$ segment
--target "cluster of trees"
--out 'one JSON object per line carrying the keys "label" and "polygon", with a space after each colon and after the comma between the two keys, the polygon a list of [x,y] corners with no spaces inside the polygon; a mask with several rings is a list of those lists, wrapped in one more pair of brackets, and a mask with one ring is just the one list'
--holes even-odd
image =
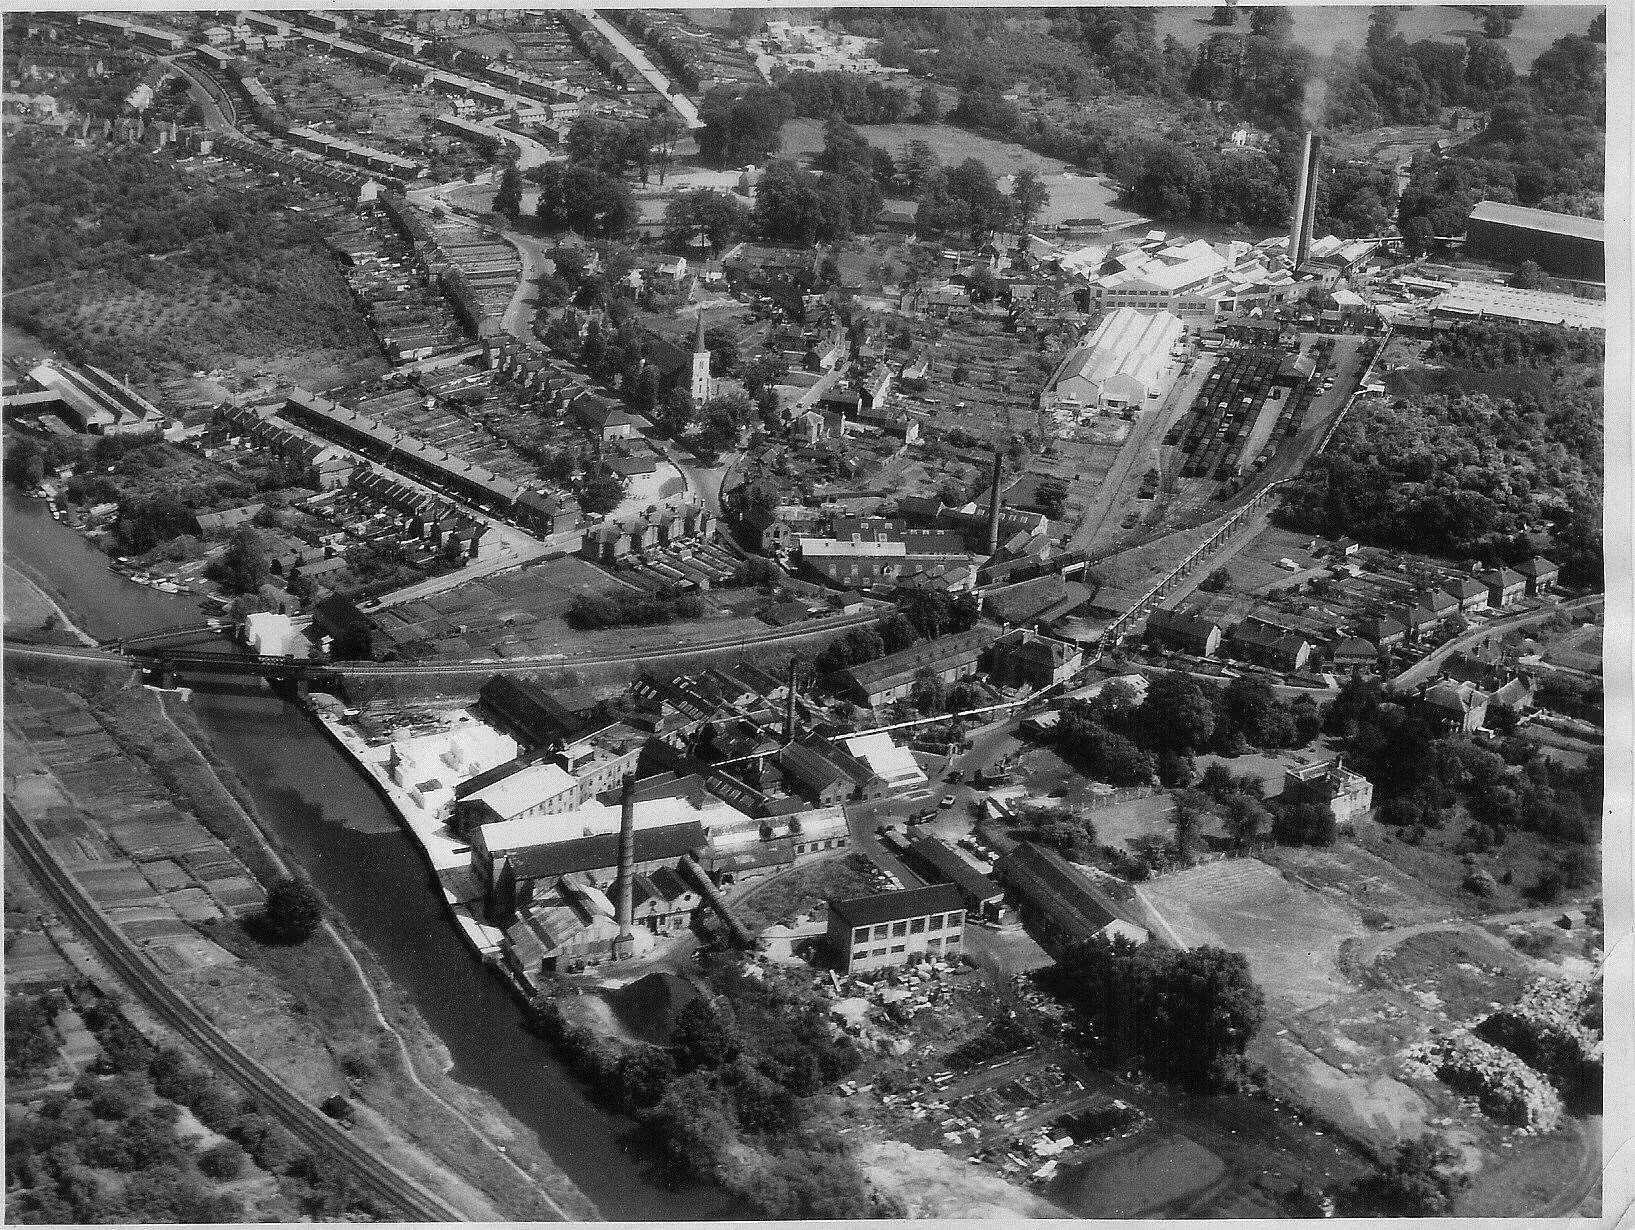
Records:
{"label": "cluster of trees", "polygon": [[[1288,525],[1455,557],[1475,557],[1510,562],[1529,557],[1538,548],[1530,529],[1542,522],[1551,523],[1551,552],[1572,582],[1597,585],[1602,572],[1601,513],[1602,444],[1601,339],[1598,334],[1555,327],[1483,322],[1451,329],[1427,357],[1445,368],[1435,373],[1439,386],[1453,391],[1413,395],[1394,406],[1359,406],[1345,419],[1326,453],[1315,458],[1286,490],[1278,517]],[[1460,392],[1476,386],[1492,392]]]}
{"label": "cluster of trees", "polygon": [[[237,1222],[246,1214],[238,1198],[220,1190],[220,1183],[241,1176],[250,1162],[272,1175],[297,1212],[317,1220],[380,1216],[380,1209],[351,1190],[350,1180],[329,1161],[305,1152],[292,1136],[260,1114],[252,1104],[173,1047],[155,1047],[131,1025],[114,1002],[85,984],[74,989],[81,1016],[100,1045],[95,1061],[67,1092],[52,1092],[28,1115],[7,1124],[7,1213],[24,1223]],[[15,1011],[26,1024],[46,1026],[65,1001],[53,992],[39,998],[8,996],[8,1044]],[[178,1130],[182,1108],[225,1140],[201,1149],[196,1136]],[[56,1041],[50,1038],[50,1052],[33,1045],[25,1054],[38,1065],[17,1074],[37,1071],[56,1054]],[[12,1049],[8,1046],[8,1075],[12,1075]]]}
{"label": "cluster of trees", "polygon": [[563,163],[547,163],[533,172],[541,190],[536,214],[541,223],[553,230],[568,229],[587,237],[603,239],[624,237],[632,231],[639,217],[639,208],[629,185],[616,175],[571,161]]}
{"label": "cluster of trees", "polygon": [[1185,787],[1193,781],[1192,756],[1206,752],[1235,757],[1251,747],[1274,749],[1306,746],[1322,732],[1322,714],[1308,695],[1284,702],[1266,681],[1242,676],[1222,687],[1175,671],[1152,677],[1145,696],[1138,703],[1130,686],[1113,680],[1094,699],[1070,702],[1064,706],[1056,737],[1059,750],[1102,779],[1119,785],[1140,784],[1157,775],[1166,786]]}
{"label": "cluster of trees", "polygon": [[919,642],[970,630],[980,617],[980,605],[970,593],[953,596],[941,591],[911,589],[898,591],[896,612],[873,626],[855,629],[833,642],[817,655],[812,664],[817,675],[823,676],[909,648]]}
{"label": "cluster of trees", "polygon": [[695,133],[702,159],[711,166],[735,167],[762,163],[782,148],[781,127],[796,111],[791,97],[778,89],[766,86],[749,86],[744,88],[720,87],[707,92],[699,107],[700,128]]}
{"label": "cluster of trees", "polygon": [[577,595],[564,616],[571,626],[583,630],[629,626],[649,626],[702,617],[705,609],[704,601],[696,593],[683,593],[672,586],[635,595],[624,591]]}
{"label": "cluster of trees", "polygon": [[757,186],[753,217],[758,232],[768,238],[807,246],[872,231],[884,200],[870,174],[853,165],[842,171],[816,174],[801,169],[792,161],[781,159],[768,163]]}
{"label": "cluster of trees", "polygon": [[1136,1065],[1156,1076],[1199,1091],[1240,1088],[1248,1074],[1243,1054],[1265,1020],[1265,1001],[1244,956],[1207,945],[1179,952],[1154,944],[1137,945],[1120,936],[1110,940],[1098,937],[1079,945],[1045,976],[1059,996],[1082,1016],[1087,1028],[1089,1050],[1099,1062],[1112,1066]]}
{"label": "cluster of trees", "polygon": [[1397,10],[1383,6],[1372,11],[1364,47],[1356,53],[1340,47],[1325,67],[1327,86],[1323,119],[1329,127],[1348,129],[1374,128],[1386,124],[1437,124],[1445,106],[1467,106],[1484,109],[1516,81],[1516,72],[1504,48],[1492,37],[1470,37],[1463,46],[1429,38],[1410,44],[1399,31]]}
{"label": "cluster of trees", "polygon": [[655,167],[662,173],[670,158],[677,129],[674,116],[666,109],[652,118],[627,119],[587,115],[573,121],[563,141],[570,161],[621,179],[634,173],[647,185]]}
{"label": "cluster of trees", "polygon": [[724,190],[694,189],[675,195],[666,206],[662,241],[672,250],[689,251],[705,242],[718,253],[749,231],[750,212],[735,195]]}
{"label": "cluster of trees", "polygon": [[634,1115],[666,1158],[686,1174],[714,1183],[747,1203],[757,1215],[774,1218],[833,1218],[901,1215],[898,1203],[873,1190],[833,1137],[807,1126],[806,1100],[855,1068],[860,1058],[849,1040],[830,1029],[819,1001],[788,978],[749,979],[729,959],[718,958],[705,966],[709,994],[693,999],[677,1013],[667,1047],[621,1046],[568,1019],[553,1001],[540,1005],[539,1022],[598,1096],[622,1112]]}
{"label": "cluster of trees", "polygon": [[1464,822],[1463,845],[1474,854],[1502,848],[1510,831],[1531,831],[1546,837],[1557,849],[1556,859],[1530,890],[1543,899],[1592,881],[1598,871],[1592,847],[1599,831],[1602,794],[1601,757],[1596,754],[1584,768],[1572,769],[1546,757],[1529,741],[1507,736],[1493,746],[1482,746],[1462,733],[1439,733],[1389,694],[1378,680],[1347,682],[1324,716],[1328,730],[1345,740],[1349,761],[1377,784],[1376,803],[1380,820],[1401,830],[1409,840],[1423,840],[1428,830]]}
{"label": "cluster of trees", "polygon": [[1564,212],[1600,216],[1605,165],[1605,53],[1603,44],[1583,35],[1567,35],[1558,40],[1536,59],[1525,78],[1499,86],[1483,133],[1442,159],[1427,154],[1417,159],[1397,213],[1400,230],[1410,244],[1422,250],[1432,236],[1462,233],[1470,207],[1485,198]]}
{"label": "cluster of trees", "polygon": [[[1140,879],[1176,864],[1187,865],[1199,851],[1203,821],[1218,817],[1234,846],[1242,848],[1268,834],[1282,845],[1331,845],[1336,836],[1336,819],[1327,804],[1265,799],[1261,782],[1253,776],[1235,776],[1219,764],[1197,772],[1194,756],[1207,751],[1235,757],[1249,748],[1279,749],[1306,746],[1323,731],[1324,714],[1308,696],[1285,703],[1264,680],[1241,677],[1222,687],[1176,672],[1152,678],[1145,697],[1138,702],[1130,686],[1113,680],[1093,699],[1065,704],[1055,734],[1057,752],[1093,777],[1122,787],[1158,783],[1174,791],[1174,838],[1151,837],[1132,851],[1104,850],[1124,874]],[[1035,823],[1032,835],[1076,858],[1098,850],[1093,822],[1084,815],[1051,815]]]}
{"label": "cluster of trees", "polygon": [[789,102],[792,114],[823,120],[835,120],[850,124],[888,124],[898,122],[910,116],[911,98],[907,92],[887,85],[877,79],[836,71],[810,72],[792,72],[780,82],[778,88]]}
{"label": "cluster of trees", "polygon": [[1124,143],[1111,157],[1107,169],[1128,191],[1130,202],[1155,217],[1167,219],[1194,218],[1265,226],[1288,218],[1291,207],[1291,180],[1274,160],[1258,152],[1200,153],[1166,137]]}

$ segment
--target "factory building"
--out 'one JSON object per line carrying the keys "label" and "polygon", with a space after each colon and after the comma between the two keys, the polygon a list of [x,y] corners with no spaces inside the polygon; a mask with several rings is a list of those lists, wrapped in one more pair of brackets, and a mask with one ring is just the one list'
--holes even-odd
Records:
{"label": "factory building", "polygon": [[1604,224],[1600,219],[1586,218],[1484,200],[1471,209],[1467,223],[1464,254],[1514,267],[1530,260],[1552,276],[1600,282],[1605,280]]}
{"label": "factory building", "polygon": [[1129,307],[1120,307],[1106,317],[1086,342],[1069,353],[1056,370],[1041,401],[1044,408],[1126,410],[1136,411],[1156,403],[1170,387],[1179,365],[1175,351],[1186,333],[1182,320],[1167,310],[1148,314]]}

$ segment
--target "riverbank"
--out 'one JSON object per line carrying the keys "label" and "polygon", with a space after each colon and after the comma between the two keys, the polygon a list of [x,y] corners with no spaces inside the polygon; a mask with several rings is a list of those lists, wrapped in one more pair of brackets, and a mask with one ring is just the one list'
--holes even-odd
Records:
{"label": "riverbank", "polygon": [[[359,1109],[356,1131],[372,1152],[439,1194],[468,1220],[585,1220],[599,1213],[521,1127],[446,1076],[449,1056],[360,942],[333,913],[315,935],[299,945],[273,945],[256,938],[252,922],[265,889],[293,868],[240,798],[245,786],[204,753],[200,733],[175,694],[106,682],[86,688],[21,682],[27,672],[12,669],[7,679],[32,705],[34,735],[8,729],[8,737],[62,744],[59,718],[41,722],[38,715],[87,715],[108,750],[53,787],[111,851],[140,850],[122,860],[104,856],[94,867],[111,874],[120,861],[142,873],[122,879],[116,921],[143,910],[141,943],[175,989],[209,1014],[212,1025],[232,1044],[276,1073],[299,1099],[312,1105],[343,1089]],[[173,798],[177,811],[148,820],[142,799]],[[180,875],[210,878],[179,896],[159,891]],[[169,834],[172,871],[147,849]],[[39,797],[46,770],[36,765],[26,798]],[[178,909],[194,923],[156,921]],[[225,844],[200,854],[206,834]],[[110,803],[110,790],[131,801],[129,808]]]}
{"label": "riverbank", "polygon": [[87,646],[95,646],[97,641],[74,623],[62,606],[31,573],[25,564],[8,560],[4,568],[4,626],[8,637],[15,635],[29,636],[44,632],[64,633]]}
{"label": "riverbank", "polygon": [[[473,899],[451,890],[448,885],[460,878],[443,874],[465,872],[470,866],[470,845],[451,833],[440,817],[445,796],[452,797],[452,791],[439,784],[435,793],[425,786],[408,788],[393,780],[391,768],[392,746],[370,747],[356,728],[346,723],[342,703],[319,693],[309,698],[309,714],[332,743],[356,765],[417,845],[438,882],[442,897],[461,936],[485,962],[498,959],[505,932],[481,920],[472,909]],[[512,759],[519,749],[508,739],[510,746],[497,756],[492,755],[464,762],[473,769],[466,777]],[[452,723],[445,740],[434,734],[421,738],[434,742],[447,742],[459,736]]]}

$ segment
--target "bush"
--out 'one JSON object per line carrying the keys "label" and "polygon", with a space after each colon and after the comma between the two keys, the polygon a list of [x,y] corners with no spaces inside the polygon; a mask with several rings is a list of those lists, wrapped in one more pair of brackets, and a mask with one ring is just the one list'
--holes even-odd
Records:
{"label": "bush", "polygon": [[209,1177],[221,1180],[236,1178],[242,1171],[246,1160],[243,1150],[237,1145],[229,1141],[223,1141],[202,1152],[197,1159],[197,1165],[200,1171]]}
{"label": "bush", "polygon": [[264,910],[260,918],[260,925],[266,936],[276,943],[297,944],[306,941],[323,922],[323,902],[311,885],[298,878],[286,878],[275,883],[269,892]]}

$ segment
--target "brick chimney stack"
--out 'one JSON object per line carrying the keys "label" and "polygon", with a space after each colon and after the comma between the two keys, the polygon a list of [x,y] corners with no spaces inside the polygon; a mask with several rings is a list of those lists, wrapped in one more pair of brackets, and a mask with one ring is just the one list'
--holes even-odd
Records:
{"label": "brick chimney stack", "polygon": [[616,920],[619,930],[613,945],[613,959],[627,961],[633,954],[634,947],[633,918],[633,886],[635,853],[635,824],[634,820],[636,775],[630,772],[624,778],[621,799],[621,817],[618,870],[616,888]]}

